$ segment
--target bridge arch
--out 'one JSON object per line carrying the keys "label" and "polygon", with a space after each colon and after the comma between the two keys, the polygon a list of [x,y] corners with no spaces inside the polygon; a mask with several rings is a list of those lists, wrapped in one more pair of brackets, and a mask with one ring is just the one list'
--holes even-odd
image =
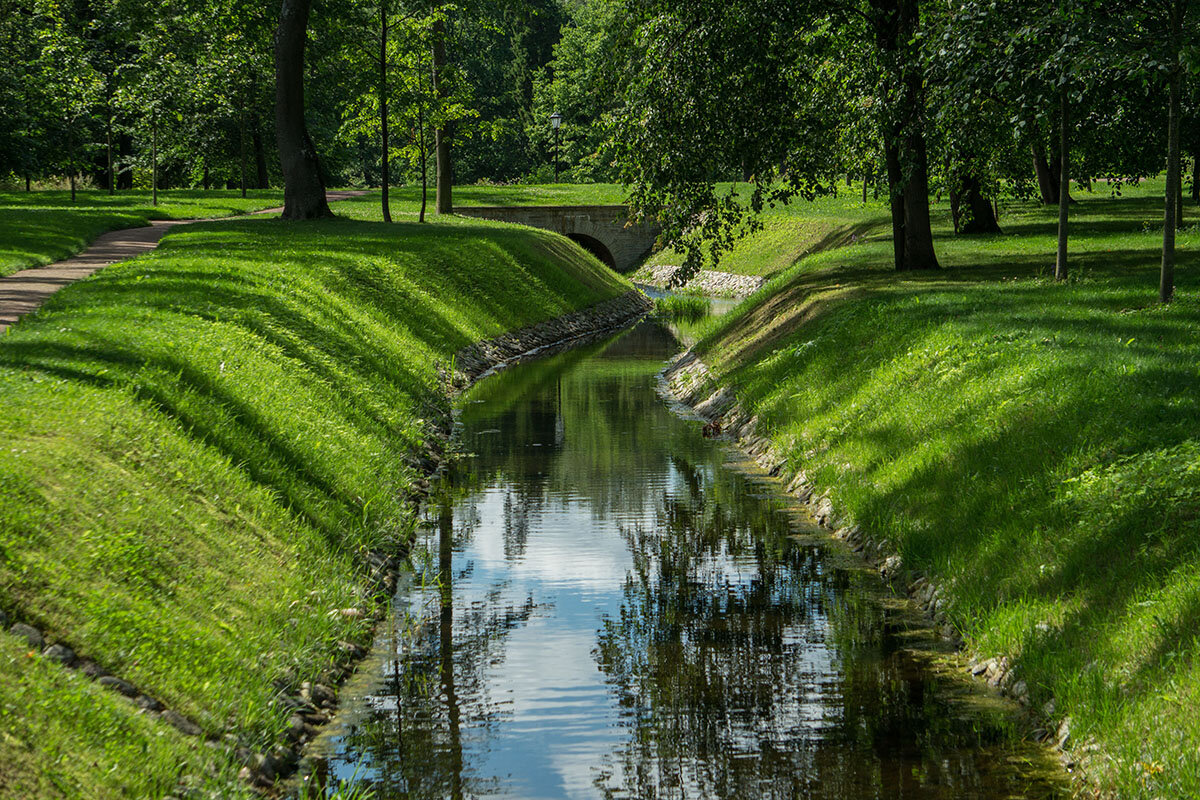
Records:
{"label": "bridge arch", "polygon": [[578,244],[585,250],[593,255],[608,267],[615,270],[617,267],[616,260],[606,244],[594,237],[584,233],[572,232],[565,235]]}
{"label": "bridge arch", "polygon": [[629,218],[629,207],[617,205],[600,206],[526,206],[520,207],[474,206],[459,206],[454,210],[460,215],[520,224],[546,229],[571,238],[611,268],[619,272],[628,272],[636,268],[652,249],[659,232],[658,225],[652,222],[630,223]]}

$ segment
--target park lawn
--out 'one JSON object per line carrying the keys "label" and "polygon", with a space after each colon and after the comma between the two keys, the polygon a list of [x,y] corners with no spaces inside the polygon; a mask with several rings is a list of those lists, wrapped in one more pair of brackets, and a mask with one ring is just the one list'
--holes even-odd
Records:
{"label": "park lawn", "polygon": [[[410,502],[422,481],[421,458],[449,410],[442,374],[462,346],[619,295],[630,286],[568,240],[550,233],[484,222],[423,225],[342,219],[300,224],[260,218],[199,224],[171,232],[157,251],[69,286],[0,339],[0,556],[0,609],[43,630],[197,722],[210,735],[235,734],[240,742],[260,752],[279,739],[290,713],[275,702],[278,686],[292,693],[331,666],[343,641],[369,644],[368,624],[340,609],[368,609],[366,553],[395,550],[411,536],[416,520]],[[57,664],[25,662],[10,640],[0,638],[0,715],[10,715],[1,728],[23,732],[2,746],[6,774],[26,776],[19,791],[0,784],[0,797],[123,796],[122,786],[138,786],[135,796],[159,796],[173,789],[181,766],[187,783],[226,779],[236,769],[227,753],[176,737],[164,723],[141,721],[131,703],[73,682]],[[76,703],[96,724],[72,728],[55,721],[55,708]],[[57,786],[57,758],[77,747],[89,755]],[[344,210],[368,220],[377,213],[370,201],[348,201]],[[146,758],[127,758],[128,748],[159,732]],[[54,687],[72,686],[69,701]]]}
{"label": "park lawn", "polygon": [[[470,206],[591,205],[617,205],[626,203],[627,193],[623,186],[615,184],[522,184],[500,185],[477,184],[453,187],[452,197],[455,205]],[[390,194],[393,213],[414,214],[419,211],[421,190],[419,186],[392,187]],[[433,214],[435,193],[432,183],[429,188],[427,202],[427,214]]]}
{"label": "park lawn", "polygon": [[787,456],[789,473],[800,470],[852,520],[892,545],[908,566],[931,575],[944,587],[949,617],[975,652],[1011,657],[1037,708],[1054,698],[1054,721],[1069,715],[1072,751],[1104,785],[1129,798],[1200,797],[1200,473],[1200,232],[1194,203],[1185,208],[1194,225],[1181,233],[1177,299],[1167,308],[1156,303],[1162,213],[1154,182],[1116,197],[1077,191],[1072,213],[1071,279],[1054,283],[1055,209],[1015,204],[1002,216],[1003,235],[955,238],[943,208],[935,216],[937,250],[944,269],[923,274],[890,271],[891,238],[883,231],[801,260],[708,329],[697,349],[716,375],[760,418],[759,429]]}
{"label": "park lawn", "polygon": [[79,190],[76,203],[71,203],[69,191],[0,192],[0,277],[25,268],[47,264],[77,254],[105,231],[144,226],[152,219],[189,219],[234,216],[282,204],[282,192],[278,190],[248,191],[247,198],[241,198],[239,190],[160,190],[158,206],[152,206],[150,191],[122,191],[113,195],[97,190]]}

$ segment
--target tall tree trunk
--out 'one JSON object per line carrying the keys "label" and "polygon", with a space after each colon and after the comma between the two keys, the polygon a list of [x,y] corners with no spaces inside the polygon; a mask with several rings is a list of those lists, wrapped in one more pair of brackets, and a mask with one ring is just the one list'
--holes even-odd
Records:
{"label": "tall tree trunk", "polygon": [[891,217],[893,230],[893,249],[895,270],[905,270],[905,222],[903,192],[903,172],[899,155],[899,150],[895,142],[899,137],[893,134],[885,145],[885,157],[887,166]]}
{"label": "tall tree trunk", "polygon": [[256,188],[262,190],[269,189],[269,179],[268,168],[263,140],[261,133],[259,116],[257,111],[251,111],[251,137],[254,154],[256,170]]}
{"label": "tall tree trunk", "polygon": [[392,222],[389,199],[389,186],[390,182],[388,128],[387,55],[388,22],[386,0],[379,0],[380,22],[379,81],[379,97],[381,132],[381,194],[382,214],[385,222]]}
{"label": "tall tree trunk", "polygon": [[244,198],[247,196],[247,170],[246,113],[245,102],[243,98],[242,105],[239,116],[239,181],[241,197]]}
{"label": "tall tree trunk", "polygon": [[419,64],[417,73],[418,95],[421,99],[418,103],[418,145],[421,174],[421,202],[419,214],[419,223],[424,223],[427,205],[428,183],[428,153],[426,124],[424,117],[424,66]]}
{"label": "tall tree trunk", "polygon": [[158,172],[157,149],[157,113],[155,110],[152,114],[152,205],[157,207],[158,199]]}
{"label": "tall tree trunk", "polygon": [[1200,202],[1200,153],[1193,154],[1192,169],[1192,176],[1191,197],[1194,202]]}
{"label": "tall tree trunk", "polygon": [[[896,266],[897,270],[916,269],[935,269],[939,267],[933,245],[929,211],[927,154],[924,135],[923,78],[918,59],[908,50],[915,37],[919,20],[919,0],[870,0],[877,47],[898,64],[901,96],[896,104],[897,113],[906,115],[907,119],[896,119],[885,127],[885,150],[892,150],[888,154],[888,168],[892,194],[893,236],[902,240],[903,258],[897,250]],[[897,199],[902,207],[903,224],[897,229]]]}
{"label": "tall tree trunk", "polygon": [[74,204],[76,201],[76,179],[74,167],[73,166],[69,178],[71,203]]}
{"label": "tall tree trunk", "polygon": [[1056,281],[1065,281],[1068,273],[1068,229],[1070,196],[1069,195],[1069,95],[1065,84],[1060,90],[1059,149],[1060,162],[1058,235],[1055,274]]}
{"label": "tall tree trunk", "polygon": [[27,172],[25,175],[25,191],[30,194],[31,191],[31,175]]}
{"label": "tall tree trunk", "polygon": [[[453,214],[452,185],[452,171],[450,155],[450,124],[443,121],[435,130],[436,170],[436,192],[435,209],[438,214]],[[435,18],[432,30],[432,87],[435,96],[441,104],[447,94],[445,84],[445,25],[439,8],[439,16]]]}
{"label": "tall tree trunk", "polygon": [[1184,0],[1174,0],[1171,10],[1171,42],[1174,58],[1169,87],[1168,145],[1163,238],[1159,295],[1161,303],[1170,303],[1174,290],[1175,245],[1177,217],[1179,211],[1181,170],[1180,139],[1180,125],[1182,70],[1179,55],[1181,40]]}
{"label": "tall tree trunk", "polygon": [[306,126],[304,111],[304,56],[308,19],[312,0],[282,0],[281,14],[275,37],[276,83],[276,135],[284,181],[284,219],[300,220],[333,216],[327,202],[318,156]]}
{"label": "tall tree trunk", "polygon": [[1058,205],[1058,180],[1046,157],[1045,150],[1040,141],[1034,141],[1031,145],[1035,173],[1037,180],[1042,203],[1046,205]]}
{"label": "tall tree trunk", "polygon": [[202,187],[204,191],[208,191],[210,187],[210,171],[207,159],[203,159],[202,178]]}
{"label": "tall tree trunk", "polygon": [[106,127],[105,131],[108,186],[108,191],[109,195],[115,194],[115,180],[112,137],[112,116],[110,111],[106,116]]}
{"label": "tall tree trunk", "polygon": [[[967,176],[961,180],[961,190],[958,194],[959,211],[956,215],[956,230],[963,234],[1001,233],[992,205],[982,194],[980,180],[974,176]],[[962,218],[961,210],[967,211],[966,219]]]}

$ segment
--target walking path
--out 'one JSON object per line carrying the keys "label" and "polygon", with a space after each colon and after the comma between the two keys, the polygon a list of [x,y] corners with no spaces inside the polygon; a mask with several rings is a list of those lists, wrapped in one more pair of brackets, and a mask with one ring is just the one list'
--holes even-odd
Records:
{"label": "walking path", "polygon": [[[66,285],[84,278],[106,266],[131,259],[155,249],[163,236],[173,227],[198,222],[217,221],[212,219],[194,219],[190,220],[152,220],[148,226],[112,231],[102,234],[84,251],[73,257],[44,266],[23,270],[0,279],[0,335],[26,314],[36,310],[54,293]],[[363,190],[327,191],[327,200],[331,202],[369,194]],[[264,214],[281,212],[283,207],[274,207],[250,213]],[[244,215],[239,216],[218,219],[237,219]]]}

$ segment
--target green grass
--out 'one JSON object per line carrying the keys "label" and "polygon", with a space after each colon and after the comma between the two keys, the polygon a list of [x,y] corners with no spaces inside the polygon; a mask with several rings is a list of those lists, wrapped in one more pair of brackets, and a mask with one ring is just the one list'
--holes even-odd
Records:
{"label": "green grass", "polygon": [[159,192],[159,205],[152,207],[150,191],[123,191],[111,196],[101,190],[80,190],[73,205],[68,191],[0,192],[0,277],[28,267],[51,263],[79,252],[98,236],[106,231],[147,225],[150,219],[179,219],[223,217],[241,214],[281,204],[283,195],[279,190],[250,191],[246,199],[241,198],[239,191],[172,190]]}
{"label": "green grass", "polygon": [[[1200,378],[1200,232],[1194,226],[1181,233],[1178,299],[1168,308],[1156,304],[1161,217],[1160,181],[1114,197],[1078,192],[1072,212],[1071,281],[1053,282],[1055,210],[1015,204],[1002,215],[1003,235],[955,238],[943,208],[936,215],[937,250],[945,270],[900,276],[889,270],[890,242],[881,227],[851,245],[806,257],[710,328],[698,349],[721,381],[733,386],[783,453],[869,531],[890,541],[909,565],[935,576],[946,589],[950,616],[974,649],[1013,658],[1038,707],[1051,697],[1071,719],[1075,743],[1092,740],[1112,759],[1092,758],[1088,768],[1123,798],[1200,797]],[[1189,202],[1185,211],[1194,223],[1200,210]]]}
{"label": "green grass", "polygon": [[691,295],[667,295],[669,296],[655,298],[653,302],[655,314],[666,319],[680,321],[695,322],[709,315],[710,302],[707,298]]}
{"label": "green grass", "polygon": [[[452,196],[455,205],[470,206],[498,205],[503,206],[553,205],[613,205],[626,203],[627,194],[623,186],[612,184],[544,184],[530,185],[521,184],[517,185],[467,185],[454,187]],[[393,187],[390,193],[394,213],[417,213],[420,203],[420,186]],[[435,192],[431,183],[429,190],[427,211],[431,213],[434,207]]]}
{"label": "green grass", "polygon": [[[301,224],[265,219],[204,223],[170,233],[157,251],[68,287],[0,339],[0,581],[0,609],[31,622],[197,721],[211,735],[233,731],[248,745],[261,748],[276,739],[288,716],[274,701],[276,680],[294,689],[330,666],[342,639],[367,644],[367,625],[337,610],[364,606],[364,551],[397,546],[416,524],[409,503],[420,477],[418,457],[433,436],[432,421],[448,411],[439,372],[464,345],[616,296],[629,286],[564,237],[481,221],[425,225],[372,223],[376,208],[369,200],[338,205],[355,218]],[[29,688],[14,688],[8,667],[0,696],[46,697],[45,707],[10,710],[30,746],[7,745],[6,767],[38,788],[5,796],[122,796],[118,786],[137,785],[136,796],[156,796],[173,787],[181,763],[187,775],[230,771],[226,755],[163,735],[146,759],[124,755],[144,734],[132,704],[103,695],[104,708],[95,710],[90,686],[62,699],[53,687],[70,680],[60,668],[42,663],[24,669]],[[116,719],[111,730],[132,730],[130,741],[54,721],[63,704]],[[95,757],[72,767],[85,790],[53,788],[57,754],[73,749],[78,738]]]}
{"label": "green grass", "polygon": [[[823,197],[811,202],[801,201],[766,209],[761,217],[762,229],[743,238],[731,252],[724,254],[717,264],[706,263],[703,268],[745,275],[769,277],[791,267],[807,256],[854,243],[865,237],[891,230],[886,207],[879,201],[869,198],[865,205],[861,200],[860,190],[843,186],[837,196]],[[684,262],[684,253],[666,248],[647,259],[646,266],[678,265]]]}

